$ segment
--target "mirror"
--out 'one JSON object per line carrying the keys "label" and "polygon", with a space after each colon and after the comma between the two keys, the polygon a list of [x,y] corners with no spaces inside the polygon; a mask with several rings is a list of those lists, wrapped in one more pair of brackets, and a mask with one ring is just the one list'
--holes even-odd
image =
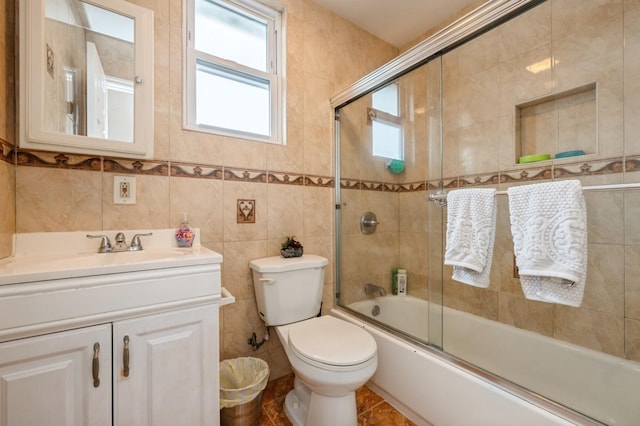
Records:
{"label": "mirror", "polygon": [[153,153],[153,15],[151,11],[122,0],[88,0],[32,0],[20,3],[20,80],[20,147],[27,148],[151,159]]}

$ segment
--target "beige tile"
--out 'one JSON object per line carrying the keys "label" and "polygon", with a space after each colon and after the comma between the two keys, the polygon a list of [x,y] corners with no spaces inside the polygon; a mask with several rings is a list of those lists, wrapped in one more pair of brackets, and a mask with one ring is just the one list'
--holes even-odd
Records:
{"label": "beige tile", "polygon": [[[224,147],[227,142],[227,138],[206,133],[183,130],[182,115],[182,97],[181,93],[171,93],[170,120],[169,136],[170,138],[170,155],[172,161],[202,163],[213,165],[223,165]],[[224,165],[251,168],[247,165],[224,162]]]}
{"label": "beige tile", "polygon": [[444,305],[490,319],[494,320],[498,320],[499,316],[499,293],[490,289],[480,288],[460,283],[451,279],[452,271],[451,267],[445,266],[444,273],[444,296],[443,294]]}
{"label": "beige tile", "polygon": [[625,347],[626,351],[625,356],[628,359],[636,361],[640,361],[640,321],[629,319],[625,319]]}
{"label": "beige tile", "polygon": [[394,192],[372,191],[362,191],[362,214],[369,211],[375,213],[379,224],[376,233],[381,232],[390,233],[399,231],[399,194]]}
{"label": "beige tile", "polygon": [[181,223],[184,213],[188,214],[188,219],[191,226],[200,229],[200,240],[204,243],[215,241],[223,241],[224,218],[223,211],[223,180],[170,177],[170,209],[169,214],[171,227],[177,227]]}
{"label": "beige tile", "polygon": [[223,282],[225,287],[235,296],[236,300],[255,300],[254,286],[252,272],[249,266],[251,260],[262,258],[267,256],[266,245],[266,240],[257,240],[255,241],[248,241],[228,242],[224,243]]}
{"label": "beige tile", "polygon": [[582,308],[603,312],[619,317],[624,316],[625,270],[624,262],[625,256],[624,246],[620,245],[588,244],[588,257],[587,278]]}
{"label": "beige tile", "polygon": [[333,214],[335,210],[334,205],[334,191],[330,188],[318,188],[305,186],[303,190],[303,232],[302,234],[305,238],[310,237],[331,236],[333,232]]}
{"label": "beige tile", "polygon": [[400,193],[398,196],[398,201],[399,230],[405,232],[428,233],[428,219],[429,205],[426,201],[426,191],[416,191],[414,192]]}
{"label": "beige tile", "polygon": [[133,229],[153,229],[170,227],[170,202],[169,177],[135,175],[136,183],[136,203],[132,205],[118,204],[113,204],[113,196],[114,174],[104,172],[102,182],[102,202],[103,208],[102,215],[103,229],[108,230]]}
{"label": "beige tile", "polygon": [[500,305],[499,318],[500,322],[547,336],[553,336],[554,324],[554,306],[551,304],[527,300],[523,297],[507,293],[500,293],[499,299]]}
{"label": "beige tile", "polygon": [[625,239],[624,222],[624,195],[622,191],[615,191],[609,192],[599,191],[597,192],[585,192],[584,196],[587,208],[588,228],[588,237],[589,243],[596,244],[623,244]]}
{"label": "beige tile", "polygon": [[28,167],[17,167],[16,172],[16,232],[52,232],[88,230],[98,230],[103,229],[103,207],[102,190],[103,186],[101,173],[97,172]]}
{"label": "beige tile", "polygon": [[640,320],[640,262],[637,261],[640,259],[640,246],[625,246],[625,264],[624,271],[625,283],[624,306],[624,317],[629,318]]}
{"label": "beige tile", "polygon": [[237,138],[223,138],[223,151],[224,165],[228,166],[258,170],[266,170],[266,155],[267,143],[259,142]]}
{"label": "beige tile", "polygon": [[305,123],[304,134],[304,139],[305,143],[304,150],[304,172],[307,174],[314,174],[322,176],[333,176],[333,140],[331,127],[327,126],[317,126],[309,123]]}
{"label": "beige tile", "polygon": [[232,304],[224,306],[221,310],[225,327],[224,331],[221,337],[222,347],[221,358],[230,358],[244,356],[254,356],[258,354],[267,352],[265,347],[261,348],[259,352],[254,353],[251,346],[247,343],[253,332],[255,332],[259,340],[263,336],[265,327],[263,322],[259,319],[255,299],[237,300]]}
{"label": "beige tile", "polygon": [[580,308],[573,308],[556,304],[554,338],[570,342],[585,347],[617,356],[624,356],[624,325],[623,318],[609,314]]}
{"label": "beige tile", "polygon": [[281,239],[289,235],[294,235],[302,239],[304,226],[303,221],[304,195],[304,187],[295,185],[287,185],[269,184],[267,187],[267,196],[268,200],[267,213],[268,220],[267,224],[268,236],[269,239]]}
{"label": "beige tile", "polygon": [[640,244],[640,223],[637,219],[640,215],[640,191],[624,191],[624,222],[625,244]]}
{"label": "beige tile", "polygon": [[505,62],[520,55],[524,52],[530,51],[550,42],[551,36],[551,8],[552,2],[546,2],[515,18],[500,26],[496,30],[499,41],[499,47],[498,52],[500,61]]}

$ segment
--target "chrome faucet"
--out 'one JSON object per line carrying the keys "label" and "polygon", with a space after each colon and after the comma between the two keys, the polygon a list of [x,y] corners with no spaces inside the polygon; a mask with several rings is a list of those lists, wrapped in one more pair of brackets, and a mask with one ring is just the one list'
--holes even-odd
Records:
{"label": "chrome faucet", "polygon": [[369,295],[378,293],[376,294],[379,296],[384,296],[386,295],[386,291],[381,287],[370,283],[366,283],[365,286],[364,291],[365,289],[365,294]]}
{"label": "chrome faucet", "polygon": [[131,242],[130,247],[126,242],[126,238],[123,232],[118,232],[115,237],[115,244],[112,245],[108,236],[104,235],[87,235],[87,238],[101,238],[101,244],[98,250],[99,253],[106,253],[130,251],[139,251],[143,249],[140,239],[141,236],[151,236],[153,233],[147,233],[135,234]]}

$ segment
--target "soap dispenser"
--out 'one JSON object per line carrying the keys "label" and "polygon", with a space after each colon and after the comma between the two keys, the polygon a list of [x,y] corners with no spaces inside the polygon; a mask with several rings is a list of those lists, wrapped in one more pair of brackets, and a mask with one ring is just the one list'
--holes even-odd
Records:
{"label": "soap dispenser", "polygon": [[183,221],[177,230],[176,234],[176,238],[178,247],[190,247],[192,246],[195,235],[194,231],[193,231],[188,222],[187,215],[186,213],[183,213]]}

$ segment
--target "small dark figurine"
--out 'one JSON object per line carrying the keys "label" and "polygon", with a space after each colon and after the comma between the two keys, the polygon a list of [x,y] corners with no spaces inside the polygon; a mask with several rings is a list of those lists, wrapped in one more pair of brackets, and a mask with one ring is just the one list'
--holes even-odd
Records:
{"label": "small dark figurine", "polygon": [[297,257],[302,256],[303,252],[303,247],[301,243],[295,239],[295,236],[287,236],[283,242],[281,246],[281,255],[286,258]]}

